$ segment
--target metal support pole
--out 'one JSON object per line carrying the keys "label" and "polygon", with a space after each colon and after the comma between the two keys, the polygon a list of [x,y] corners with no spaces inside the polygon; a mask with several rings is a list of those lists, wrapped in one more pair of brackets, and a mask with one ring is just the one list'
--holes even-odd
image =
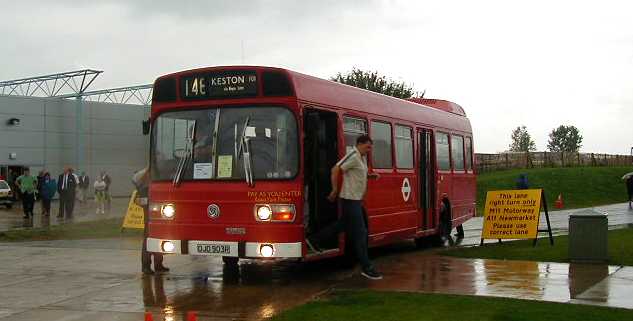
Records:
{"label": "metal support pole", "polygon": [[76,122],[75,127],[76,125],[75,136],[75,152],[76,150],[75,159],[75,169],[78,173],[83,163],[83,141],[82,137],[83,127],[82,117],[83,107],[83,100],[81,96],[76,97]]}

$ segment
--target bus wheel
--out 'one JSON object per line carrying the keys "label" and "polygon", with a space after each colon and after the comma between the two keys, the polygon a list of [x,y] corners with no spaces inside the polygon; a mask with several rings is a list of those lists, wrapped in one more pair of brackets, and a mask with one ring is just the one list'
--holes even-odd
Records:
{"label": "bus wheel", "polygon": [[237,257],[231,257],[223,256],[222,259],[224,264],[234,266],[238,265],[239,258]]}
{"label": "bus wheel", "polygon": [[416,247],[416,248],[421,249],[425,249],[429,248],[435,244],[436,242],[434,238],[432,237],[419,237],[421,238],[416,238],[414,239]]}

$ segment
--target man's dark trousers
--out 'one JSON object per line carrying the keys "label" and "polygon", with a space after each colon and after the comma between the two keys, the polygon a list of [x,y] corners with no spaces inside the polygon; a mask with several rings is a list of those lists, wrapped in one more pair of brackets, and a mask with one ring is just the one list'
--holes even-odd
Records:
{"label": "man's dark trousers", "polygon": [[365,211],[360,200],[350,200],[341,198],[342,208],[343,213],[340,219],[328,226],[311,237],[317,244],[332,238],[342,232],[347,232],[347,240],[351,242],[351,248],[353,249],[360,264],[363,269],[370,269],[372,265],[368,257],[368,235],[367,224],[365,215]]}
{"label": "man's dark trousers", "polygon": [[69,189],[62,192],[60,196],[60,214],[59,216],[67,218],[71,218],[73,217],[73,213],[75,202],[75,191],[71,189]]}
{"label": "man's dark trousers", "polygon": [[25,216],[29,217],[27,216],[33,217],[33,212],[35,197],[34,193],[33,193],[26,192],[22,194],[23,209]]}

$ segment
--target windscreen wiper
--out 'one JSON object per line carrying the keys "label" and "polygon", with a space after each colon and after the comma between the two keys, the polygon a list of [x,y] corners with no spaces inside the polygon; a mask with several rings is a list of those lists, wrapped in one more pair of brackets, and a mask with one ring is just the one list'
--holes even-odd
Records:
{"label": "windscreen wiper", "polygon": [[187,165],[192,158],[193,154],[194,140],[196,128],[196,122],[194,119],[191,129],[186,138],[186,142],[184,154],[182,158],[181,157],[177,166],[175,174],[172,181],[173,186],[178,187],[182,179],[182,175]]}
{"label": "windscreen wiper", "polygon": [[252,162],[250,154],[250,139],[247,137],[246,132],[250,119],[248,115],[243,125],[243,129],[240,138],[240,143],[238,148],[237,146],[237,124],[235,125],[234,130],[235,139],[234,144],[235,153],[236,159],[241,156],[243,156],[243,162],[245,177],[248,186],[253,187],[254,185]]}

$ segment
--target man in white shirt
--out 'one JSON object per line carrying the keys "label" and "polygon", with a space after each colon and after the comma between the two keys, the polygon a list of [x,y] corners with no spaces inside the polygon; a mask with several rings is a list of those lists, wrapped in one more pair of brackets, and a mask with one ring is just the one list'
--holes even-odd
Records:
{"label": "man in white shirt", "polygon": [[[339,196],[342,203],[343,214],[339,220],[305,240],[312,251],[320,252],[318,245],[321,241],[335,236],[342,231],[346,232],[361,266],[361,274],[367,278],[377,280],[382,278],[382,274],[377,271],[371,263],[368,257],[368,247],[367,240],[368,234],[366,217],[362,203],[367,187],[367,178],[379,178],[379,174],[373,173],[369,174],[366,157],[371,150],[373,142],[368,135],[362,135],[357,138],[355,147],[351,150],[332,168],[331,175],[332,190],[328,197],[333,203]],[[341,170],[343,174],[343,182],[340,194],[337,187]]]}

